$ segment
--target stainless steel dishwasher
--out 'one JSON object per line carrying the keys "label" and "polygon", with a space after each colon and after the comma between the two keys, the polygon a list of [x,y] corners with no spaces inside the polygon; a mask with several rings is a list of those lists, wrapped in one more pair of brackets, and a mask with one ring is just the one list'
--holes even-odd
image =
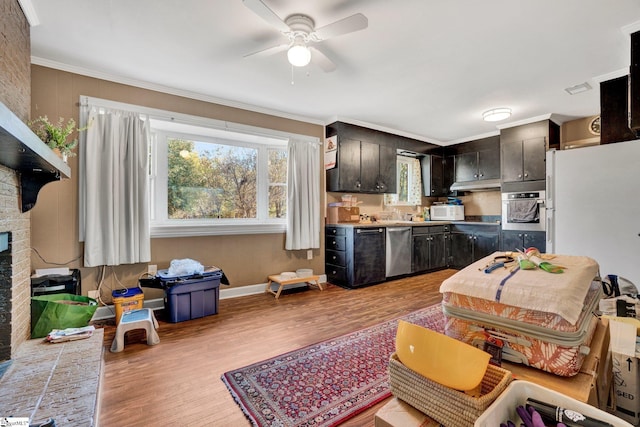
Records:
{"label": "stainless steel dishwasher", "polygon": [[409,274],[411,273],[411,261],[412,227],[386,227],[386,277],[391,277]]}

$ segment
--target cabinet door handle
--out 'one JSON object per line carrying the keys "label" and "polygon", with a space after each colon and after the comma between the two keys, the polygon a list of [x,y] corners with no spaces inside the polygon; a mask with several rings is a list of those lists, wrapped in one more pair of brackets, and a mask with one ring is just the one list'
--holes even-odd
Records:
{"label": "cabinet door handle", "polygon": [[481,177],[483,177],[485,175],[481,173],[481,174],[478,175]]}
{"label": "cabinet door handle", "polygon": [[522,178],[522,174],[520,174],[519,173],[518,178]]}
{"label": "cabinet door handle", "polygon": [[335,246],[337,243],[334,239],[331,243],[333,243],[331,244]]}
{"label": "cabinet door handle", "polygon": [[337,258],[335,255],[331,258],[334,260],[338,259]]}
{"label": "cabinet door handle", "polygon": [[518,237],[522,237],[524,235],[520,233],[519,232]]}
{"label": "cabinet door handle", "polygon": [[478,176],[478,174],[474,174],[474,178],[477,178]]}
{"label": "cabinet door handle", "polygon": [[338,233],[337,232],[336,228],[335,230],[334,228],[331,232],[334,234]]}
{"label": "cabinet door handle", "polygon": [[358,182],[357,184],[356,182],[356,187],[359,188],[360,188],[361,184]]}
{"label": "cabinet door handle", "polygon": [[526,173],[525,172],[524,177],[528,177],[528,173]]}

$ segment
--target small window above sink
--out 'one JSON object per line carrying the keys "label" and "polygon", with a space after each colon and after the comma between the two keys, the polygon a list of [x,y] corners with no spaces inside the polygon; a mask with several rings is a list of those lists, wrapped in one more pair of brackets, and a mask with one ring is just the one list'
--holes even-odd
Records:
{"label": "small window above sink", "polygon": [[421,205],[422,191],[421,167],[419,159],[414,156],[410,157],[406,155],[397,155],[397,166],[396,170],[397,176],[396,182],[397,184],[396,193],[384,194],[384,204],[387,206],[412,206]]}

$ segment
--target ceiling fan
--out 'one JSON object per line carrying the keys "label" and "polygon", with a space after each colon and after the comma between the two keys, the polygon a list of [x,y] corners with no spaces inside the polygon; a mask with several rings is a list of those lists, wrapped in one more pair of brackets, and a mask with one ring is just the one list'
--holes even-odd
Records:
{"label": "ceiling fan", "polygon": [[264,56],[287,50],[288,61],[294,66],[301,67],[308,65],[313,55],[314,61],[326,72],[334,71],[337,67],[328,57],[313,45],[328,39],[367,28],[369,20],[363,15],[358,13],[316,29],[314,20],[307,15],[295,13],[283,20],[276,14],[261,0],[243,0],[244,4],[256,14],[280,31],[288,39],[287,43],[276,45],[245,55],[245,57],[256,55]]}

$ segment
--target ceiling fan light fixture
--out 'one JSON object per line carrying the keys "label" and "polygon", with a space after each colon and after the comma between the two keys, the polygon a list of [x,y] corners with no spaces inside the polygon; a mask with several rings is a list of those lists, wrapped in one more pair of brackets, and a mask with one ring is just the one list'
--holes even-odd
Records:
{"label": "ceiling fan light fixture", "polygon": [[511,109],[502,107],[500,108],[496,108],[483,112],[483,121],[494,122],[505,120],[511,116]]}
{"label": "ceiling fan light fixture", "polygon": [[311,53],[309,48],[303,43],[299,43],[295,42],[289,49],[287,53],[288,60],[291,65],[298,67],[303,67],[309,64],[311,57]]}

